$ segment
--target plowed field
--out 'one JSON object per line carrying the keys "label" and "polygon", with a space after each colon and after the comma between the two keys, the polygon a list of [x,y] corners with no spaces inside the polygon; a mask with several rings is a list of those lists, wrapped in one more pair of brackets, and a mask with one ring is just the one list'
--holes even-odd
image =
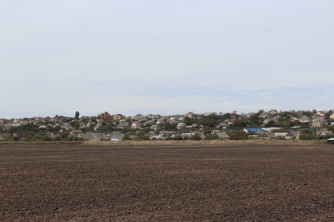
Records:
{"label": "plowed field", "polygon": [[181,147],[119,147],[75,145],[61,146],[54,145],[42,146],[5,145],[0,147],[0,221],[334,221],[334,146],[327,145],[315,146],[249,146],[201,147],[197,146]]}

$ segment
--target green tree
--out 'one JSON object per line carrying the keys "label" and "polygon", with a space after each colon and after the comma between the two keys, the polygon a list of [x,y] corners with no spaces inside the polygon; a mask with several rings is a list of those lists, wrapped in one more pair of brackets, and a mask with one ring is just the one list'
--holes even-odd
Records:
{"label": "green tree", "polygon": [[231,140],[248,140],[248,135],[245,131],[241,130],[237,131],[235,131],[235,132],[231,134],[230,139]]}
{"label": "green tree", "polygon": [[246,120],[240,119],[235,120],[233,121],[233,125],[237,127],[245,127],[250,123]]}
{"label": "green tree", "polygon": [[265,127],[272,127],[276,126],[276,124],[274,120],[270,120],[269,122],[265,124]]}
{"label": "green tree", "polygon": [[79,118],[80,113],[77,111],[75,113],[75,119],[78,120]]}
{"label": "green tree", "polygon": [[194,134],[193,136],[189,137],[189,140],[201,140],[201,136],[198,134]]}
{"label": "green tree", "polygon": [[72,127],[73,127],[77,129],[78,127],[79,129],[80,123],[78,120],[74,120],[69,123]]}
{"label": "green tree", "polygon": [[128,135],[130,134],[125,134],[123,138],[122,139],[123,141],[132,140],[130,136]]}

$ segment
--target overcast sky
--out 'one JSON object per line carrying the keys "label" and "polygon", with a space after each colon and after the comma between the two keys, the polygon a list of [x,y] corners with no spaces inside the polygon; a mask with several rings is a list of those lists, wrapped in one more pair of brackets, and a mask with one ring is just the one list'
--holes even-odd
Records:
{"label": "overcast sky", "polygon": [[61,0],[47,1],[29,0],[25,1],[3,0],[0,3],[0,73],[1,77],[0,96],[0,118],[65,115],[74,116],[75,111],[79,111],[81,115],[96,115],[104,111],[129,115],[140,113],[181,114],[191,111],[198,113],[206,111],[229,112],[235,110],[242,112],[275,109],[281,110],[320,109],[333,109],[334,83],[334,64],[333,60],[334,48],[334,1],[330,0],[282,0],[278,1],[264,0],[207,1],[187,0],[150,1],[142,0],[113,1]]}

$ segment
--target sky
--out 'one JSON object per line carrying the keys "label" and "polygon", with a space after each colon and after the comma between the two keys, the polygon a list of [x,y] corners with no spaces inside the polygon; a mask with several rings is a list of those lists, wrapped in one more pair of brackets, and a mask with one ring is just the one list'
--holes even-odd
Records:
{"label": "sky", "polygon": [[107,110],[110,114],[121,113],[127,116],[138,114],[182,114],[192,111],[196,113],[209,112],[231,112],[235,109],[239,113],[255,112],[261,109],[268,110],[310,110],[314,109],[325,110],[333,109],[334,83],[334,64],[333,60],[334,48],[334,1],[328,0],[279,0],[237,0],[233,1],[215,0],[170,0],[166,1],[132,0],[123,1],[103,0],[94,1],[82,0],[46,0],[1,0],[0,5],[0,118],[12,118],[61,115],[74,116],[75,111],[79,111],[81,115],[96,115]]}

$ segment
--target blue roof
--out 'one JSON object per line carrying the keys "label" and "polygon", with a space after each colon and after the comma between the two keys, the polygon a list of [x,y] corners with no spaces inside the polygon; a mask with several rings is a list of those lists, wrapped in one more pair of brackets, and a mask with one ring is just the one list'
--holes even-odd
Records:
{"label": "blue roof", "polygon": [[262,132],[263,131],[262,128],[245,128],[246,131],[249,132],[255,133],[258,132]]}

